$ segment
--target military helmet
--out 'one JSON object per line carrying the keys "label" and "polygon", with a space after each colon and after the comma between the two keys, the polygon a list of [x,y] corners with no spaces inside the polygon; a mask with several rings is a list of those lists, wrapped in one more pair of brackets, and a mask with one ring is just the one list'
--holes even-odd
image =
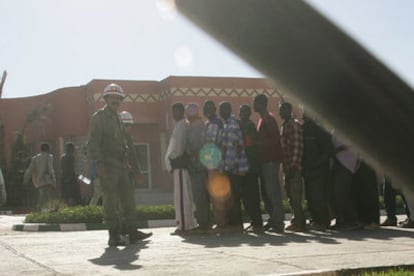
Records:
{"label": "military helmet", "polygon": [[117,95],[123,97],[121,98],[125,98],[125,94],[121,86],[118,85],[114,83],[110,83],[112,84],[107,85],[104,90],[103,93],[103,97],[105,97],[107,95]]}
{"label": "military helmet", "polygon": [[122,123],[127,124],[134,124],[133,117],[131,113],[127,111],[123,111],[119,113],[119,115],[121,119]]}

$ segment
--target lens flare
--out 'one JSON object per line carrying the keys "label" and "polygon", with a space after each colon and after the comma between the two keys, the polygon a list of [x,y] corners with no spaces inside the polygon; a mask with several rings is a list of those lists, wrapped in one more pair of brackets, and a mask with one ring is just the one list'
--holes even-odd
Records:
{"label": "lens flare", "polygon": [[229,178],[225,175],[221,173],[216,173],[209,177],[208,184],[208,189],[211,197],[218,201],[223,201],[227,200],[230,196],[231,194],[231,190]]}
{"label": "lens flare", "polygon": [[159,0],[155,2],[160,12],[160,14],[161,18],[167,21],[172,21],[176,19],[178,14],[175,2],[174,0]]}
{"label": "lens flare", "polygon": [[220,163],[222,158],[221,151],[215,144],[207,144],[202,147],[202,148],[199,153],[199,159],[202,164],[208,169],[213,170],[213,169],[217,169]]}

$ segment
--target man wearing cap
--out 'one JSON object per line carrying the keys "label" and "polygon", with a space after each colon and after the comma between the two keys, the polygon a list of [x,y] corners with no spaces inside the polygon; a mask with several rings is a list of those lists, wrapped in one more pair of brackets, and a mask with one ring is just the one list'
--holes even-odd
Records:
{"label": "man wearing cap", "polygon": [[137,152],[135,149],[132,137],[132,129],[134,122],[133,118],[131,113],[127,111],[123,111],[119,113],[121,120],[126,130],[125,136],[128,148],[128,152],[129,170],[130,179],[132,179],[133,184],[135,183],[136,179],[142,180],[143,175],[141,173],[141,167],[139,161]]}
{"label": "man wearing cap", "polygon": [[101,182],[103,202],[104,219],[109,231],[109,237],[108,246],[114,246],[127,245],[120,237],[121,223],[121,218],[124,218],[127,226],[130,243],[135,243],[152,235],[152,233],[143,233],[136,230],[136,214],[134,198],[133,196],[134,192],[128,176],[129,171],[128,150],[126,135],[126,131],[121,121],[117,111],[124,97],[124,91],[118,84],[110,84],[104,90],[103,95],[106,105],[101,109],[94,113],[91,119],[88,140],[88,155],[91,160],[96,161],[98,176]]}
{"label": "man wearing cap", "polygon": [[196,208],[195,215],[198,225],[198,229],[201,232],[206,232],[211,229],[210,197],[207,187],[207,170],[201,162],[199,156],[200,151],[204,144],[203,132],[204,130],[204,124],[199,114],[199,108],[197,104],[193,103],[189,103],[186,107],[185,111],[188,122],[187,139],[187,150],[190,160],[188,169],[190,177],[194,203]]}
{"label": "man wearing cap", "polygon": [[[132,186],[132,190],[135,190],[136,184],[138,181],[140,182],[144,181],[144,177],[141,172],[141,167],[139,162],[138,155],[133,142],[132,133],[132,128],[134,124],[133,116],[130,112],[126,111],[119,112],[119,116],[126,130],[125,137],[128,149],[128,174],[131,186]],[[128,230],[125,223],[125,218],[122,218],[121,237],[128,235]],[[122,208],[122,206],[119,207]]]}

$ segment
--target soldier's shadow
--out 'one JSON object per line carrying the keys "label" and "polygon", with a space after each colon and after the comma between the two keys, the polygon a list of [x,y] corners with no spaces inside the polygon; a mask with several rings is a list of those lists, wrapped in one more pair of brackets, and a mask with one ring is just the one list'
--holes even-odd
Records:
{"label": "soldier's shadow", "polygon": [[142,266],[133,263],[139,258],[138,253],[141,249],[147,248],[147,242],[141,242],[140,244],[136,244],[123,247],[107,247],[101,256],[93,259],[89,259],[89,261],[97,265],[108,266],[112,266],[119,270],[136,270],[142,268]]}

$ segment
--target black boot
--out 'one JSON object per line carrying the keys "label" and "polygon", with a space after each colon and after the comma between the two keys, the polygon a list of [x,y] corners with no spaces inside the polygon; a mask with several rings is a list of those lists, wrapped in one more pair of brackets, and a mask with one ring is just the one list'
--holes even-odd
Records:
{"label": "black boot", "polygon": [[133,244],[148,238],[153,235],[151,234],[153,233],[145,233],[138,230],[134,227],[135,228],[129,228],[128,234],[129,236],[129,240],[130,244]]}
{"label": "black boot", "polygon": [[112,247],[117,246],[125,246],[128,244],[125,241],[121,240],[121,238],[118,231],[113,229],[109,229],[109,238],[108,245]]}

